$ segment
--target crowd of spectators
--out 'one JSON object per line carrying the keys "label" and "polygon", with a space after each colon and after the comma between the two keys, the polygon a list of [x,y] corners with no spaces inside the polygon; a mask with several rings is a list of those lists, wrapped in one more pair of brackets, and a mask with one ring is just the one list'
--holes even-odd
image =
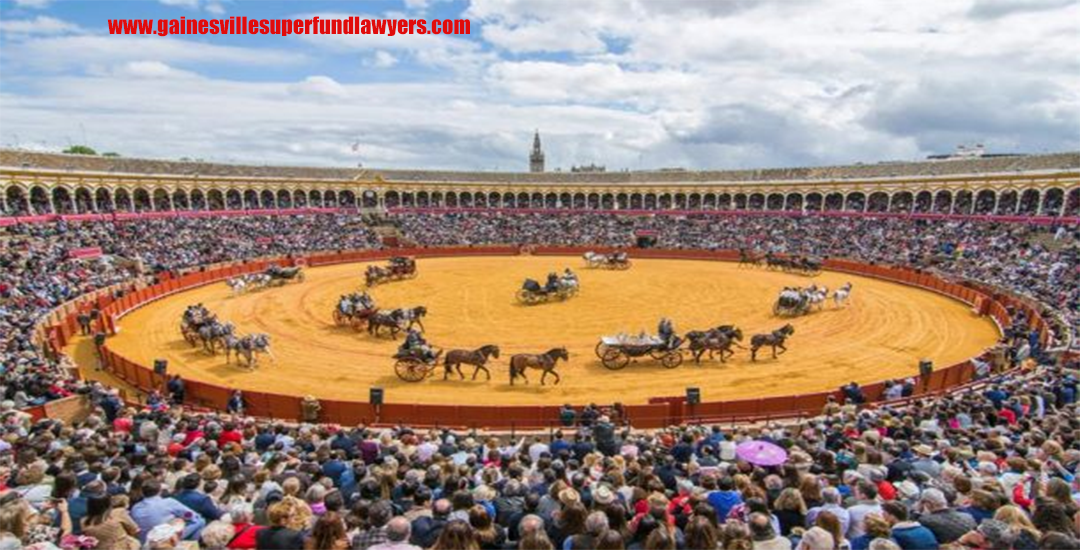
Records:
{"label": "crowd of spectators", "polygon": [[[830,404],[820,416],[800,423],[741,427],[685,426],[645,432],[623,424],[617,410],[563,411],[566,433],[503,436],[466,432],[268,422],[236,414],[197,412],[164,403],[152,408],[126,406],[114,389],[72,380],[61,366],[45,359],[32,341],[32,323],[53,306],[81,293],[158,271],[260,256],[376,246],[375,234],[357,218],[338,214],[15,226],[0,234],[0,356],[4,402],[0,406],[0,548],[286,548],[379,550],[508,548],[765,549],[1080,548],[1080,426],[1076,360],[1034,349],[1023,373],[1000,375],[962,394],[922,398],[900,406],[865,406],[851,400]],[[664,248],[743,248],[914,265],[987,282],[1038,297],[1060,312],[1075,314],[1078,305],[1076,236],[1020,225],[838,219],[712,218],[408,214],[394,218],[406,238],[425,245],[498,243],[632,245],[636,231],[646,230]],[[73,393],[86,394],[95,413],[74,425],[51,419],[32,421],[19,407]],[[760,466],[739,457],[736,446],[754,439],[786,448],[787,460],[779,466]],[[72,250],[100,246],[104,256],[74,260]]]}

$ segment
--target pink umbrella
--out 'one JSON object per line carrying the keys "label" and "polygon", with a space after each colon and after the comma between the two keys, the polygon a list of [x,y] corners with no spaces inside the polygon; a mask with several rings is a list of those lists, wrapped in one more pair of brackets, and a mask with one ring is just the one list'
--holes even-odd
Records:
{"label": "pink umbrella", "polygon": [[774,466],[782,464],[787,460],[788,454],[784,449],[777,445],[763,441],[749,441],[739,444],[736,448],[736,454],[738,458],[754,465],[767,466]]}

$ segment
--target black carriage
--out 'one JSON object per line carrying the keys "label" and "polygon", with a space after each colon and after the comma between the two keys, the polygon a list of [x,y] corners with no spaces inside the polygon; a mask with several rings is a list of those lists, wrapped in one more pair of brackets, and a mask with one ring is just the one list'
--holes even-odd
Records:
{"label": "black carriage", "polygon": [[781,256],[768,253],[765,258],[766,268],[772,270],[781,270],[786,273],[793,273],[813,277],[821,274],[823,264],[822,260],[806,256]]}
{"label": "black carriage", "polygon": [[551,301],[562,301],[573,297],[578,294],[579,288],[578,284],[568,284],[560,278],[557,288],[553,290],[549,290],[538,282],[532,279],[526,279],[521,288],[516,295],[518,302],[525,305],[534,305]]}
{"label": "black carriage", "polygon": [[263,273],[269,278],[268,286],[281,286],[289,282],[304,282],[305,276],[302,267],[298,266],[288,267],[282,267],[272,263]]}
{"label": "black carriage", "polygon": [[342,312],[339,307],[335,307],[333,315],[336,326],[350,326],[358,332],[365,329],[367,319],[378,311],[376,307],[360,309],[355,309],[350,313]]}
{"label": "black carriage", "polygon": [[391,257],[385,266],[371,266],[366,273],[365,278],[367,286],[373,286],[390,281],[396,281],[415,278],[418,273],[416,263],[414,259],[409,257]]}
{"label": "black carriage", "polygon": [[596,355],[602,361],[603,366],[611,370],[620,370],[624,368],[633,360],[647,356],[659,362],[666,368],[670,369],[678,367],[683,361],[683,355],[679,348],[683,340],[677,339],[672,346],[658,337],[650,336],[635,338],[612,336],[606,336],[601,338],[595,349]]}
{"label": "black carriage", "polygon": [[437,367],[439,357],[443,354],[441,350],[432,354],[426,354],[417,350],[412,350],[408,351],[400,351],[392,357],[396,360],[394,368],[396,375],[402,380],[408,382],[419,382],[425,379],[432,374]]}

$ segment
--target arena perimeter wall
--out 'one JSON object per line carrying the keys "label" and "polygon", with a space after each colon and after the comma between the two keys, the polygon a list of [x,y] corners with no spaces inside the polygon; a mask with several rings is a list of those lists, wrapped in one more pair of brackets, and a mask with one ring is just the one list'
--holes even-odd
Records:
{"label": "arena perimeter wall", "polygon": [[[269,264],[315,266],[380,260],[399,255],[421,257],[534,254],[539,255],[573,255],[604,248],[564,247],[453,247],[377,250],[315,254],[302,257],[270,259],[206,267],[184,274],[162,274],[156,283],[115,296],[113,292],[98,291],[66,304],[47,317],[44,334],[48,347],[58,354],[78,330],[76,315],[97,306],[102,312],[99,329],[115,334],[116,321],[129,312],[161,297],[247,273],[263,271]],[[400,425],[501,429],[530,429],[558,427],[558,406],[484,406],[387,403],[378,407],[362,401],[320,400],[319,421],[344,425]],[[623,405],[623,417],[638,428],[654,428],[696,422],[722,423],[810,417],[820,413],[830,395],[843,402],[839,390],[833,391],[687,405],[683,396],[656,396],[646,404]],[[1046,339],[1046,325],[1039,312],[1019,299],[1003,294],[988,294],[968,286],[951,283],[928,273],[902,268],[879,266],[843,260],[825,260],[825,269],[880,279],[936,292],[971,305],[979,314],[991,316],[1000,327],[1009,326],[1009,307],[1025,311]],[[163,390],[165,378],[144,365],[137,364],[108,349],[107,343],[99,349],[104,368],[119,378],[143,391]],[[300,419],[302,396],[245,391],[246,415],[294,421]],[[935,370],[928,380],[919,380],[915,397],[954,391],[973,382],[975,368],[970,360]],[[186,380],[186,404],[196,408],[224,410],[232,389],[194,380]],[[633,251],[633,258],[738,261],[737,251],[669,250],[647,249]],[[879,382],[862,387],[869,403],[881,402],[885,383]]]}

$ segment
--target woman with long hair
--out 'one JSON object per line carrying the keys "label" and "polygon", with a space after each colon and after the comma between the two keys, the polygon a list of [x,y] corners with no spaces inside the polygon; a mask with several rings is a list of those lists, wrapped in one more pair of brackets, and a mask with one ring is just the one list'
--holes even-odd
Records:
{"label": "woman with long hair", "polygon": [[820,527],[831,534],[834,539],[834,550],[842,550],[851,547],[844,535],[841,524],[837,516],[830,512],[822,512],[816,517],[815,526]]}
{"label": "woman with long hair", "polygon": [[999,507],[995,513],[993,519],[1000,521],[1006,524],[1014,531],[1015,539],[1012,546],[1018,550],[1034,549],[1038,547],[1038,542],[1042,535],[1031,521],[1023,510],[1016,506],[1012,505]]}
{"label": "woman with long hair", "polygon": [[448,522],[442,530],[431,550],[480,550],[479,546],[472,528],[466,521],[454,519]]}
{"label": "woman with long hair", "polygon": [[82,534],[98,539],[98,548],[110,548],[118,550],[138,550],[139,546],[138,536],[140,529],[130,516],[124,507],[114,507],[110,496],[93,494],[87,498],[87,514],[81,521]]}
{"label": "woman with long hair", "polygon": [[800,527],[804,527],[807,513],[807,506],[800,491],[794,488],[787,488],[782,491],[776,500],[773,512],[780,524],[780,535],[785,537],[790,535],[793,528]]}
{"label": "woman with long hair", "polygon": [[306,542],[305,550],[347,550],[350,546],[346,533],[344,522],[340,515],[335,512],[325,512],[315,523],[310,536]]}
{"label": "woman with long hair", "polygon": [[705,550],[716,550],[718,546],[719,533],[709,518],[699,515],[694,515],[688,522],[685,528],[685,544],[686,548]]}

